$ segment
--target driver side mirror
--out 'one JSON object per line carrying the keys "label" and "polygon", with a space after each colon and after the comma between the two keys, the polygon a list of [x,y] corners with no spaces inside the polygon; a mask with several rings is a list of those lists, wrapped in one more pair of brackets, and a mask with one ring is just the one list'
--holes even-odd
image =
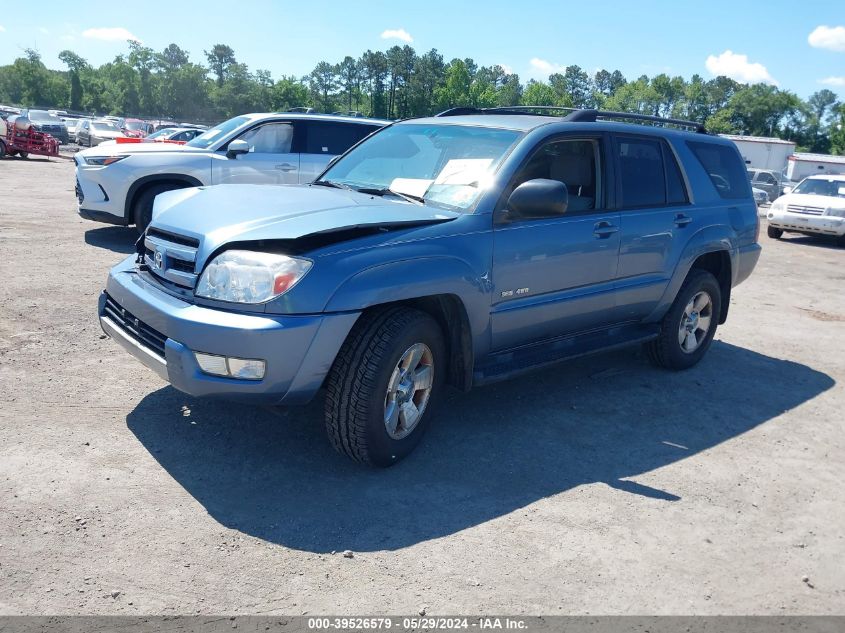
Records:
{"label": "driver side mirror", "polygon": [[568,191],[566,185],[558,180],[542,179],[533,179],[518,185],[510,195],[507,204],[507,208],[510,216],[521,219],[538,218],[549,218],[564,215],[568,207]]}
{"label": "driver side mirror", "polygon": [[789,186],[784,186],[783,189],[783,195],[788,194],[792,192],[793,187]]}
{"label": "driver side mirror", "polygon": [[227,158],[234,159],[239,155],[246,154],[250,152],[250,146],[245,140],[237,139],[230,142],[226,154]]}

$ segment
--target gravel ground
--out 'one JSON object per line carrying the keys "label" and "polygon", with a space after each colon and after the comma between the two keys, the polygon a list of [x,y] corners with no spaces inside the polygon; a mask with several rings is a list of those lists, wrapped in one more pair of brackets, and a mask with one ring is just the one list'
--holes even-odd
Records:
{"label": "gravel ground", "polygon": [[197,400],[173,390],[100,333],[95,308],[108,268],[132,250],[134,230],[83,221],[76,214],[71,161],[0,161],[0,515],[0,614],[406,613],[617,614],[845,614],[845,430],[842,416],[845,374],[845,250],[806,238],[767,240],[755,275],[732,296],[731,316],[704,362],[685,374],[652,369],[637,349],[595,357],[467,394],[450,393],[429,435],[410,459],[387,471],[366,470],[333,453],[323,434],[319,403],[300,409],[255,408]]}

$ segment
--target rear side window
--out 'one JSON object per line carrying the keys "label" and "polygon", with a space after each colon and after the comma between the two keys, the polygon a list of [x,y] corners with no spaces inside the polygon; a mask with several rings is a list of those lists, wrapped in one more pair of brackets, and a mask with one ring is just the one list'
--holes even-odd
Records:
{"label": "rear side window", "polygon": [[745,167],[736,149],[725,145],[699,142],[686,142],[691,150],[707,173],[719,196],[724,199],[742,199],[750,196],[750,189]]}
{"label": "rear side window", "polygon": [[621,205],[626,208],[665,206],[667,200],[661,144],[658,140],[618,138],[616,142],[616,150],[619,166],[619,179],[621,186]]}
{"label": "rear side window", "polygon": [[306,127],[305,153],[314,154],[338,155],[343,153],[352,146],[378,128],[377,126],[354,123],[309,122]]}

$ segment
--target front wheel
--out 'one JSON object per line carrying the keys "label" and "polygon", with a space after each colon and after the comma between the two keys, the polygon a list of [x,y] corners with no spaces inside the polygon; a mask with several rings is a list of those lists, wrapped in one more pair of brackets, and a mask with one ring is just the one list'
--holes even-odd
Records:
{"label": "front wheel", "polygon": [[709,348],[716,330],[721,309],[721,290],[717,280],[711,273],[701,270],[693,270],[684,283],[675,300],[663,320],[658,338],[645,345],[651,362],[661,367],[678,370],[690,368],[699,362]]}
{"label": "front wheel", "polygon": [[769,238],[776,239],[780,239],[783,234],[783,230],[768,225],[767,230],[767,234]]}
{"label": "front wheel", "polygon": [[390,466],[408,455],[420,441],[430,420],[432,407],[441,390],[445,369],[445,348],[441,329],[436,321],[424,312],[402,306],[363,315],[356,324],[342,347],[328,376],[325,406],[325,420],[328,436],[337,451],[363,463],[383,467]]}

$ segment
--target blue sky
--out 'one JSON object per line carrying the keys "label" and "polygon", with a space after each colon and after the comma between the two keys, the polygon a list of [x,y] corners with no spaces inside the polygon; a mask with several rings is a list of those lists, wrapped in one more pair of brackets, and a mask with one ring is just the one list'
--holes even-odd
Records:
{"label": "blue sky", "polygon": [[123,5],[112,1],[55,2],[42,0],[35,11],[18,4],[15,10],[0,12],[0,64],[9,63],[27,47],[38,48],[49,67],[62,68],[56,54],[69,47],[97,66],[126,51],[125,37],[129,34],[158,51],[173,41],[190,52],[193,61],[204,62],[202,51],[219,42],[232,46],[238,59],[253,69],[269,69],[274,76],[307,74],[319,60],[337,62],[344,56],[410,42],[419,53],[435,47],[447,58],[472,57],[481,65],[500,64],[526,78],[543,79],[560,67],[575,63],[591,73],[600,68],[619,69],[629,78],[663,72],[685,76],[727,74],[741,81],[766,81],[805,97],[826,86],[845,98],[845,0],[816,0],[806,3],[771,0],[764,2],[710,0],[706,3],[677,1],[595,2],[487,0],[483,2],[426,0],[409,3],[382,0],[357,2],[240,0],[236,2],[151,0]]}

